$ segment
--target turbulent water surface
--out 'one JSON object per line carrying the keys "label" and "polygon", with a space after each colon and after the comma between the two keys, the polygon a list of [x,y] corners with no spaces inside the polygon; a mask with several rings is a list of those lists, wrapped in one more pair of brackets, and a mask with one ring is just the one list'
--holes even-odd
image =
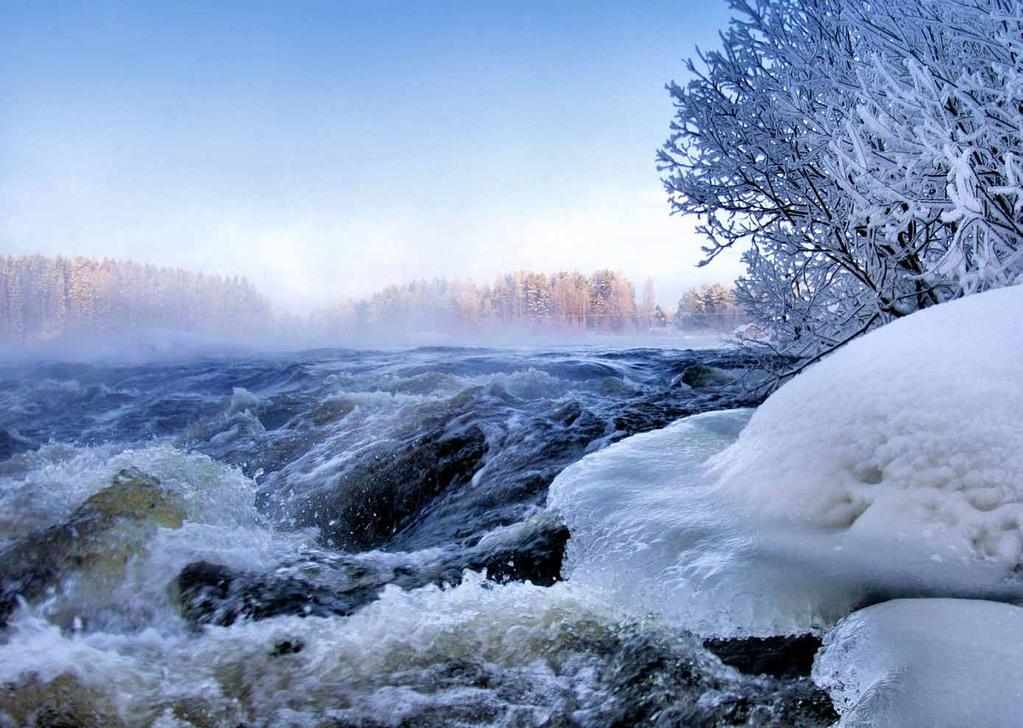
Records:
{"label": "turbulent water surface", "polygon": [[570,532],[546,506],[549,483],[567,465],[617,440],[698,412],[751,404],[714,369],[740,370],[746,362],[725,351],[605,350],[510,351],[436,348],[397,352],[331,351],[167,365],[117,366],[50,364],[0,370],[0,647],[0,725],[325,726],[826,725],[834,718],[828,700],[791,669],[757,677],[727,666],[694,637],[635,610],[624,613],[595,591],[562,579],[562,557]]}

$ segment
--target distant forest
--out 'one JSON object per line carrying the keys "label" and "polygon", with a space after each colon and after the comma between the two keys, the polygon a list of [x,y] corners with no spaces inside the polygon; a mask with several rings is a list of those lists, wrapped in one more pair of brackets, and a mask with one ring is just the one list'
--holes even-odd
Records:
{"label": "distant forest", "polygon": [[17,257],[0,256],[0,340],[15,342],[93,335],[129,328],[161,327],[218,335],[254,333],[265,327],[271,316],[269,302],[244,279],[201,274],[120,260],[54,257],[29,255]]}
{"label": "distant forest", "polygon": [[539,273],[522,270],[500,276],[490,285],[479,285],[471,281],[421,280],[386,288],[366,300],[345,302],[314,314],[313,327],[331,330],[389,329],[396,327],[457,331],[510,328],[575,332],[626,333],[661,327],[731,329],[746,320],[731,291],[718,284],[689,289],[672,314],[667,312],[657,303],[653,281],[647,280],[638,299],[635,285],[623,273],[604,269],[587,276],[577,272]]}
{"label": "distant forest", "polygon": [[485,327],[547,327],[617,332],[634,329],[653,314],[654,303],[652,288],[641,303],[637,303],[634,285],[622,274],[602,269],[588,277],[576,272],[563,272],[551,275],[525,271],[519,271],[498,277],[492,285],[478,285],[472,281],[420,280],[401,285],[389,286],[365,300],[345,302],[317,314],[317,325],[344,330],[363,327],[378,328],[398,327],[442,330],[470,331]]}
{"label": "distant forest", "polygon": [[16,257],[0,256],[0,341],[13,342],[48,340],[142,328],[163,328],[234,337],[259,336],[329,340],[424,331],[472,333],[510,329],[577,332],[626,333],[661,327],[731,329],[744,320],[731,291],[719,285],[691,289],[670,313],[657,304],[653,282],[648,280],[638,298],[634,284],[620,272],[600,270],[587,277],[579,272],[540,273],[520,271],[500,276],[490,285],[440,279],[422,280],[388,287],[365,299],[346,300],[303,316],[274,313],[268,300],[243,278],[209,275],[124,261],[30,255]]}

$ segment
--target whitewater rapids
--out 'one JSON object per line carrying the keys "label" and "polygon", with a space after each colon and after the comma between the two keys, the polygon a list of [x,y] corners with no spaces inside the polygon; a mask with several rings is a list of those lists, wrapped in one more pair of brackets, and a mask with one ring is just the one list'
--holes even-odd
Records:
{"label": "whitewater rapids", "polygon": [[130,366],[61,364],[0,368],[0,550],[35,548],[43,564],[63,529],[121,478],[155,484],[174,516],[116,541],[125,561],[74,565],[54,574],[49,587],[13,605],[0,638],[0,714],[16,725],[44,725],[60,720],[80,725],[205,726],[392,726],[827,725],[834,717],[828,698],[804,676],[743,675],[667,620],[637,616],[579,579],[562,580],[562,554],[569,535],[557,512],[547,507],[548,485],[566,466],[636,433],[656,429],[696,412],[750,404],[722,372],[739,373],[747,363],[728,352],[423,349],[397,352],[324,352]]}

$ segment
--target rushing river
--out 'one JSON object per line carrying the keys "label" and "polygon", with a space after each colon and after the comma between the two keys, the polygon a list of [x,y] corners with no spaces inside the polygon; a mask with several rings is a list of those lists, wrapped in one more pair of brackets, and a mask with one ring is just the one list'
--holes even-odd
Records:
{"label": "rushing river", "polygon": [[562,559],[570,532],[546,505],[549,485],[562,468],[618,440],[658,428],[688,414],[752,405],[718,370],[739,371],[747,362],[727,351],[561,349],[548,351],[435,348],[396,352],[331,351],[150,366],[43,365],[0,368],[0,621],[0,725],[315,726],[435,726],[828,725],[834,718],[829,702],[798,669],[736,670],[726,647],[710,651],[696,638],[638,610],[622,611],[598,592],[562,579]]}

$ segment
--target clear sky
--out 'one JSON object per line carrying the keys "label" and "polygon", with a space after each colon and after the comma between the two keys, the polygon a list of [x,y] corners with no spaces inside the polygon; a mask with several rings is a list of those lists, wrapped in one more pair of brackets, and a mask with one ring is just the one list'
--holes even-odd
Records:
{"label": "clear sky", "polygon": [[243,273],[278,299],[303,307],[415,277],[440,275],[489,281],[498,272],[524,267],[537,270],[619,268],[638,281],[653,276],[662,302],[670,305],[688,283],[733,279],[740,268],[735,258],[698,271],[699,241],[688,220],[670,218],[653,157],[666,135],[672,109],[663,83],[684,78],[683,58],[714,43],[729,14],[724,0],[488,2],[293,1],[263,2],[31,2],[0,0],[0,251],[114,256],[225,273]]}

